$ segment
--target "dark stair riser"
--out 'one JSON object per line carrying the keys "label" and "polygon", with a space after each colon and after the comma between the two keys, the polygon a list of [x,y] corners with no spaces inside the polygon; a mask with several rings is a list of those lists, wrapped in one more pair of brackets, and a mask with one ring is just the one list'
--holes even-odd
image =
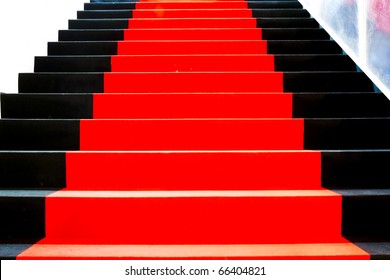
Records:
{"label": "dark stair riser", "polygon": [[54,94],[56,95],[48,94],[3,94],[1,97],[1,110],[3,118],[48,119],[90,119],[93,115],[93,95],[89,94]]}
{"label": "dark stair riser", "polygon": [[[275,55],[275,70],[280,71],[352,71],[356,70],[356,66],[352,60],[347,56],[340,55],[328,56],[301,55],[299,56],[288,55],[288,56]],[[35,57],[35,72],[111,72],[111,58],[108,56],[87,56],[83,57],[77,56],[72,57],[66,56],[59,57],[50,56],[46,57]]]}
{"label": "dark stair riser", "polygon": [[390,151],[372,150],[370,151],[328,152],[322,152],[322,185],[326,188],[335,190],[352,189],[390,189],[390,179],[387,162],[390,162]]}
{"label": "dark stair riser", "polygon": [[[0,232],[0,243],[4,244],[27,241],[32,242],[37,241],[45,236],[45,195],[35,196],[24,195],[22,196],[3,195],[4,191],[0,191],[0,221],[3,229]],[[6,193],[10,193],[10,191],[6,191]],[[49,192],[41,192],[45,194]]]}
{"label": "dark stair riser", "polygon": [[[268,54],[342,54],[341,48],[333,41],[273,41],[267,41]],[[116,55],[118,52],[117,41],[110,41],[78,42],[66,42],[52,42],[48,43],[48,56],[55,55]]]}
{"label": "dark stair riser", "polygon": [[32,150],[78,150],[80,146],[80,126],[79,121],[73,120],[45,120],[41,121],[37,120],[0,120],[0,135],[3,135],[0,139],[0,150],[23,150],[27,151]]}
{"label": "dark stair riser", "polygon": [[371,118],[390,117],[390,102],[384,94],[372,93],[299,93],[293,95],[293,117],[298,118]]}
{"label": "dark stair riser", "polygon": [[66,166],[65,157],[65,153],[56,152],[40,153],[16,152],[0,152],[0,189],[10,190],[14,189],[25,190],[57,190],[65,187],[66,183],[65,166]]}
{"label": "dark stair riser", "polygon": [[354,242],[390,242],[390,229],[388,225],[386,217],[390,211],[390,192],[386,190],[385,191],[377,190],[372,190],[370,191],[337,191],[343,195],[342,205],[343,203],[343,224],[342,228],[343,236]]}

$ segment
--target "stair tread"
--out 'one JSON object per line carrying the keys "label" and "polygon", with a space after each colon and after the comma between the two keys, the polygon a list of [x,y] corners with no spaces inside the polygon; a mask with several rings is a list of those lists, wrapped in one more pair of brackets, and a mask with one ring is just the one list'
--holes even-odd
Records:
{"label": "stair tread", "polygon": [[235,245],[125,245],[88,245],[52,244],[37,244],[23,252],[18,258],[20,259],[37,258],[95,258],[130,258],[140,259],[144,258],[149,259],[192,259],[224,258],[241,259],[254,258],[258,259],[262,258],[267,259],[292,259],[307,258],[319,259],[323,258],[336,259],[347,258],[368,259],[369,255],[365,251],[350,243],[299,244],[271,244]]}

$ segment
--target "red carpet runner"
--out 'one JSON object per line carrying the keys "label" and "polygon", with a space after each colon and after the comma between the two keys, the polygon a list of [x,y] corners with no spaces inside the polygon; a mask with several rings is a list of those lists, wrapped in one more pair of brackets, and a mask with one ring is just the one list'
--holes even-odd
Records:
{"label": "red carpet runner", "polygon": [[219,259],[368,259],[369,255],[341,237],[341,196],[321,187],[321,158],[319,152],[303,150],[303,120],[292,119],[291,94],[272,95],[283,92],[283,74],[274,72],[273,56],[267,55],[266,44],[245,1],[155,2],[141,0],[129,21],[130,28],[125,32],[125,40],[118,43],[118,55],[112,58],[112,72],[104,75],[105,94],[97,95],[94,101],[94,120],[81,120],[80,152],[67,152],[67,188],[48,196],[46,207],[46,238],[20,255],[19,259],[41,258],[48,259],[86,258],[165,259]]}

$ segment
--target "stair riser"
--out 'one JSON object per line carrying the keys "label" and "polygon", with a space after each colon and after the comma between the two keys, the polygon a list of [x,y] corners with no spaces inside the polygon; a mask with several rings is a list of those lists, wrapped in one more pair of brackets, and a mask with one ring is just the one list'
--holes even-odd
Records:
{"label": "stair riser", "polygon": [[286,2],[264,1],[260,2],[248,1],[225,1],[203,2],[182,2],[178,3],[172,2],[139,2],[133,1],[136,3],[84,3],[84,10],[110,10],[129,9],[133,9],[137,6],[137,9],[154,9],[158,8],[167,9],[241,9],[249,7],[252,8],[297,8],[302,8],[302,5],[297,2]]}
{"label": "stair riser", "polygon": [[316,28],[289,28],[288,30],[284,28],[267,28],[239,29],[235,28],[229,29],[223,29],[137,29],[128,29],[124,30],[118,29],[86,30],[59,30],[59,41],[65,42],[68,41],[110,41],[133,40],[194,40],[282,40],[330,40],[329,36],[324,30]]}
{"label": "stair riser", "polygon": [[[159,73],[152,73],[58,73],[33,73],[19,74],[19,93],[77,93],[81,92],[90,93],[188,93],[229,93],[290,92],[373,92],[373,84],[364,73],[346,72],[330,72],[326,73],[318,72],[293,72],[289,73],[269,72],[189,72],[169,73],[165,72]],[[189,83],[193,86],[188,87]]]}
{"label": "stair riser", "polygon": [[329,71],[354,71],[356,66],[351,59],[346,56],[337,55],[311,56],[307,55],[295,56],[290,55],[286,56],[258,55],[191,55],[187,56],[181,55],[150,55],[146,56],[128,55],[126,56],[88,56],[82,57],[78,56],[40,57],[35,57],[35,72],[143,72],[172,72],[225,71]]}
{"label": "stair riser", "polygon": [[[52,239],[66,240],[67,243],[112,244],[241,244],[294,243],[313,243],[343,241],[340,235],[341,229],[341,197],[310,197],[302,198],[270,197],[230,198],[222,197],[212,198],[208,197],[200,198],[99,198],[94,199],[82,198],[63,198],[59,192],[52,196],[48,196],[46,204],[46,238]],[[129,220],[125,222],[119,213],[127,213]],[[232,221],[240,220],[241,227],[237,227]]]}
{"label": "stair riser", "polygon": [[[341,48],[333,41],[293,41],[266,41],[266,47],[268,54],[341,54],[342,52]],[[48,45],[48,52],[49,56],[56,55],[118,55],[118,43],[113,41],[97,42],[66,42],[50,42]],[[248,54],[259,53],[258,47],[254,47],[254,49],[245,49],[240,51]],[[230,54],[234,53],[236,48],[231,48],[229,51]],[[128,42],[121,44],[129,44]],[[255,45],[259,43],[251,43]],[[209,54],[211,52],[204,52]],[[154,54],[160,54],[155,52]]]}
{"label": "stair riser", "polygon": [[120,119],[209,118],[341,118],[373,118],[390,117],[390,106],[386,97],[382,94],[364,93],[339,93],[330,95],[325,93],[274,94],[165,94],[112,94],[108,95],[70,94],[63,95],[59,94],[20,94],[16,95],[6,94],[1,95],[1,109],[3,118],[20,119]]}
{"label": "stair riser", "polygon": [[[312,31],[306,30],[297,31],[292,35],[296,36],[299,35],[303,40],[305,35],[313,39],[329,39],[329,36],[322,30],[318,28],[318,24],[310,19],[290,19],[252,18],[231,18],[227,19],[219,18],[208,19],[215,25],[214,27],[203,18],[199,18],[190,20],[180,19],[154,19],[154,21],[158,21],[159,25],[153,24],[151,19],[143,18],[129,20],[125,18],[115,18],[111,19],[97,18],[85,18],[74,20],[69,20],[69,28],[72,31],[79,29],[124,29],[128,30],[141,29],[173,29],[182,28],[186,29],[203,28],[256,28],[272,29],[289,28],[312,29]],[[271,38],[282,38],[281,34],[287,38],[292,38],[280,29],[278,37],[268,37]],[[65,36],[64,33],[72,34],[73,33],[62,29],[60,32],[61,36]],[[178,24],[174,26],[173,21]],[[61,37],[65,39],[66,37]]]}

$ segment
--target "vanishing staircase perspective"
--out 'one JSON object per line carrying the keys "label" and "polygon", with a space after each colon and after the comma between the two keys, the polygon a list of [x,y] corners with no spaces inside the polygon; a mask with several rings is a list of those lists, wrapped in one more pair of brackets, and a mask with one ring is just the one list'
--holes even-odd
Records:
{"label": "vanishing staircase perspective", "polygon": [[1,94],[0,147],[0,241],[0,258],[5,259],[375,259],[390,259],[390,228],[386,222],[390,209],[390,102],[382,93],[376,93],[373,84],[297,1],[187,0],[92,1],[69,24],[69,30],[60,30],[58,42],[48,42],[48,56],[35,58],[35,73],[22,73],[19,77],[19,94]]}

